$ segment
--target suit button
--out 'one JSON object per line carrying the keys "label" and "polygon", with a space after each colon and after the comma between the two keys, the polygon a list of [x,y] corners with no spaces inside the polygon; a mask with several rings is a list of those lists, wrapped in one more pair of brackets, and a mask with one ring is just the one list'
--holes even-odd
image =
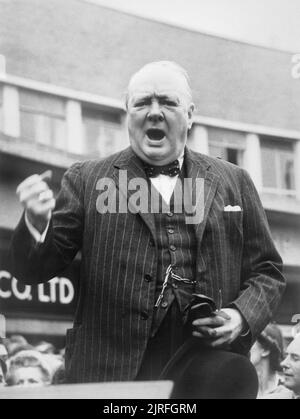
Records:
{"label": "suit button", "polygon": [[148,274],[147,273],[144,277],[145,281],[147,282],[151,282],[153,280],[152,275]]}
{"label": "suit button", "polygon": [[170,245],[170,247],[169,247],[171,251],[175,252],[177,249],[175,245]]}
{"label": "suit button", "polygon": [[168,303],[165,301],[163,301],[161,305],[162,308],[166,309],[168,307]]}
{"label": "suit button", "polygon": [[172,216],[173,218],[174,214],[173,212],[169,212],[168,211],[167,216],[171,218]]}
{"label": "suit button", "polygon": [[174,229],[169,228],[168,230],[167,230],[169,234],[174,234]]}
{"label": "suit button", "polygon": [[141,318],[144,320],[148,320],[149,316],[147,312],[143,311],[141,314]]}

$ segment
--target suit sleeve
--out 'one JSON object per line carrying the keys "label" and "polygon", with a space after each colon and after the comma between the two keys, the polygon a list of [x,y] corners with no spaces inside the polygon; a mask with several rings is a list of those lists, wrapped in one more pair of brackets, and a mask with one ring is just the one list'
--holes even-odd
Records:
{"label": "suit sleeve", "polygon": [[250,177],[246,171],[242,171],[242,193],[244,217],[243,220],[244,238],[243,261],[241,284],[241,291],[238,297],[232,304],[241,312],[249,327],[250,331],[245,339],[253,342],[273,317],[278,307],[285,288],[286,282],[282,272],[282,260],[275,247],[271,234],[265,212],[256,189]]}
{"label": "suit sleeve", "polygon": [[82,245],[82,239],[84,218],[83,201],[83,190],[81,176],[81,163],[76,163],[67,171],[62,180],[61,189],[57,198],[56,206],[51,219],[45,241],[42,243],[37,243],[27,228],[24,213],[13,235],[10,248],[10,262],[12,274],[19,280],[27,284],[35,284],[45,282],[60,274],[73,260]]}

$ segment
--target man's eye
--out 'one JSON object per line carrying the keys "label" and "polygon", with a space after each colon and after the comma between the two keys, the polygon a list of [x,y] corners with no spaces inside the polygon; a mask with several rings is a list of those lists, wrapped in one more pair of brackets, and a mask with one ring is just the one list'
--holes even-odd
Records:
{"label": "man's eye", "polygon": [[134,104],[134,107],[142,107],[147,106],[150,102],[146,100],[138,100],[140,101],[136,101]]}
{"label": "man's eye", "polygon": [[141,102],[143,101],[139,102],[136,102],[134,105],[134,107],[140,107],[145,106],[145,102]]}
{"label": "man's eye", "polygon": [[177,102],[170,100],[165,100],[164,103],[166,106],[174,107],[178,106]]}

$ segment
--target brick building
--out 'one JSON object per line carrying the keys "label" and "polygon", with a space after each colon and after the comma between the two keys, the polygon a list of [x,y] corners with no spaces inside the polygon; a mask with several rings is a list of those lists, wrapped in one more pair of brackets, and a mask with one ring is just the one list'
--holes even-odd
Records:
{"label": "brick building", "polygon": [[49,285],[33,289],[20,286],[7,270],[6,258],[9,239],[22,211],[15,197],[16,185],[26,176],[52,168],[54,172],[54,189],[58,190],[61,177],[66,168],[75,161],[89,157],[106,156],[128,145],[123,97],[129,77],[146,62],[161,60],[173,60],[185,67],[190,75],[196,107],[195,123],[188,144],[197,151],[224,158],[247,169],[250,173],[260,193],[277,246],[283,256],[288,283],[288,288],[277,318],[289,335],[292,316],[300,311],[300,82],[292,77],[291,55],[285,52],[264,48],[211,36],[115,11],[84,0],[50,0],[43,2],[36,0],[2,0],[0,4],[0,284],[0,311],[6,315],[8,332],[35,335],[63,336],[70,323],[76,298],[76,276],[78,260],[62,278],[57,278]]}

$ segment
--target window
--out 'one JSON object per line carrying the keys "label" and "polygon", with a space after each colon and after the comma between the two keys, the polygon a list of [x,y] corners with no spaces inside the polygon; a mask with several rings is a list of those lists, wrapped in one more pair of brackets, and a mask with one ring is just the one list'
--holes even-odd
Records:
{"label": "window", "polygon": [[63,150],[66,149],[67,143],[67,132],[65,116],[65,103],[62,99],[49,95],[22,89],[20,92],[20,107],[21,129],[21,136],[26,140],[35,142]]}
{"label": "window", "polygon": [[262,162],[263,184],[265,191],[280,193],[295,193],[295,173],[294,146],[293,142],[275,139],[271,137],[261,137]]}
{"label": "window", "polygon": [[232,163],[236,165],[243,166],[243,157],[244,151],[246,147],[246,141],[245,134],[241,133],[242,132],[233,131],[211,127],[208,128],[209,154],[213,157],[219,157]]}
{"label": "window", "polygon": [[82,111],[83,125],[83,145],[82,154],[89,156],[94,156],[105,157],[118,151],[121,149],[123,130],[122,132],[121,117],[118,113],[105,111],[95,108],[91,108],[83,107]]}

